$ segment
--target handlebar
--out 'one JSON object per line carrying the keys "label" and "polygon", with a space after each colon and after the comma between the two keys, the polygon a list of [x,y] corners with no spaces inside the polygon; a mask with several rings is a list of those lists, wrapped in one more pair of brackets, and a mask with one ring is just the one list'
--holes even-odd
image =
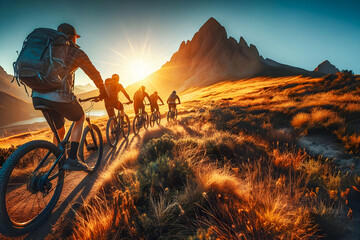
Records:
{"label": "handlebar", "polygon": [[96,97],[91,97],[84,99],[79,99],[79,102],[85,102],[89,101],[98,102],[102,100],[101,98],[100,100],[100,96],[94,96]]}
{"label": "handlebar", "polygon": [[125,102],[127,103],[123,103],[126,105],[132,104],[134,102]]}

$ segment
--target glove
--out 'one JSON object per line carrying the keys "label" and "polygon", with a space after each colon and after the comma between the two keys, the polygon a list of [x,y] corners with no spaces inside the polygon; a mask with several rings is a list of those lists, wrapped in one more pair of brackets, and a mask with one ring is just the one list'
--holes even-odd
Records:
{"label": "glove", "polygon": [[99,98],[102,100],[108,98],[108,96],[106,90],[100,90],[100,93]]}

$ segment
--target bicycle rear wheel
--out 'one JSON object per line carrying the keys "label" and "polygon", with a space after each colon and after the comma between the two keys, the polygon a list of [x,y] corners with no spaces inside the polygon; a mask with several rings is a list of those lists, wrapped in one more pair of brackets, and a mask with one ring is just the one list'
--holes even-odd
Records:
{"label": "bicycle rear wheel", "polygon": [[156,121],[157,125],[160,125],[161,119],[161,115],[159,111],[157,111],[156,114]]}
{"label": "bicycle rear wheel", "polygon": [[149,125],[149,118],[148,113],[144,112],[146,113],[143,113],[143,125],[145,129],[148,129]]}
{"label": "bicycle rear wheel", "polygon": [[173,113],[172,115],[172,111],[168,111],[167,116],[167,121],[168,123],[172,122],[173,118],[172,117]]}
{"label": "bicycle rear wheel", "polygon": [[133,131],[136,136],[138,134],[141,127],[141,123],[139,115],[137,115],[134,117],[133,124]]}
{"label": "bicycle rear wheel", "polygon": [[92,130],[91,130],[88,125],[85,129],[80,142],[79,149],[78,153],[80,158],[83,162],[87,164],[90,169],[88,172],[91,173],[96,171],[100,164],[103,152],[103,142],[102,135],[100,130],[96,125],[92,124],[91,123]]}
{"label": "bicycle rear wheel", "polygon": [[123,118],[123,120],[121,124],[122,124],[122,133],[124,138],[128,138],[130,133],[130,129],[131,129],[129,117],[125,114]]}
{"label": "bicycle rear wheel", "polygon": [[112,147],[115,147],[118,142],[120,133],[120,129],[116,121],[116,117],[112,117],[108,120],[106,130],[106,136],[108,144]]}
{"label": "bicycle rear wheel", "polygon": [[153,127],[154,127],[156,120],[156,116],[154,111],[150,116],[150,126]]}
{"label": "bicycle rear wheel", "polygon": [[[0,170],[0,232],[7,236],[20,236],[35,230],[38,227],[49,217],[58,200],[62,190],[64,178],[64,172],[59,164],[62,164],[61,156],[61,151],[52,143],[47,141],[38,140],[27,143],[21,146],[9,157]],[[45,176],[53,165],[54,168],[48,177]],[[61,161],[55,165],[56,160]]]}

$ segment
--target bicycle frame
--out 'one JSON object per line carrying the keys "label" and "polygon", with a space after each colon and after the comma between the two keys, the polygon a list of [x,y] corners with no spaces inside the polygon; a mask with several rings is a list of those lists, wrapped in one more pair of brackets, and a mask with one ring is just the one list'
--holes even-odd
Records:
{"label": "bicycle frame", "polygon": [[[65,146],[69,141],[71,134],[73,128],[75,124],[75,122],[72,123],[69,129],[66,134],[65,138],[61,141],[53,120],[50,116],[48,110],[41,110],[45,118],[49,124],[52,131],[58,143],[58,147],[61,151],[60,155],[55,161],[52,165],[48,172],[44,175],[48,181],[54,180],[63,169],[61,168],[58,173],[53,176],[50,178],[48,178],[59,162],[64,156],[65,152]],[[50,155],[49,151],[40,162],[38,166],[34,171],[35,172],[38,170]],[[92,126],[89,117],[86,117],[86,121],[91,131],[90,130],[93,139],[95,138],[94,134],[92,130]],[[94,99],[96,99],[96,97],[94,98],[90,98],[82,100],[83,101],[88,101]],[[95,140],[94,143],[96,148],[97,148],[97,144]],[[87,146],[87,143],[85,139],[85,143]]]}

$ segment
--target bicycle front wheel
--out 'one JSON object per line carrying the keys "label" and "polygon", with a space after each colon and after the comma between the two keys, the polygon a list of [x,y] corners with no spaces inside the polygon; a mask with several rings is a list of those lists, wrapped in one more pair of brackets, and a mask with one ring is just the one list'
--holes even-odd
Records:
{"label": "bicycle front wheel", "polygon": [[[37,140],[26,143],[19,147],[6,161],[0,170],[0,232],[5,235],[13,237],[23,235],[33,231],[46,221],[56,204],[58,200],[62,190],[64,178],[64,172],[58,163],[62,162],[62,156],[61,151],[52,143],[47,141]],[[53,166],[53,171],[49,171]]]}
{"label": "bicycle front wheel", "polygon": [[102,135],[100,130],[96,125],[92,124],[91,125],[91,130],[89,126],[87,126],[84,130],[84,132],[81,139],[79,147],[79,156],[82,161],[87,164],[90,169],[88,172],[91,173],[96,171],[100,164],[103,152],[103,142]]}
{"label": "bicycle front wheel", "polygon": [[108,120],[106,130],[106,136],[108,144],[112,147],[115,147],[118,142],[120,133],[120,129],[116,121],[116,117],[112,117]]}

